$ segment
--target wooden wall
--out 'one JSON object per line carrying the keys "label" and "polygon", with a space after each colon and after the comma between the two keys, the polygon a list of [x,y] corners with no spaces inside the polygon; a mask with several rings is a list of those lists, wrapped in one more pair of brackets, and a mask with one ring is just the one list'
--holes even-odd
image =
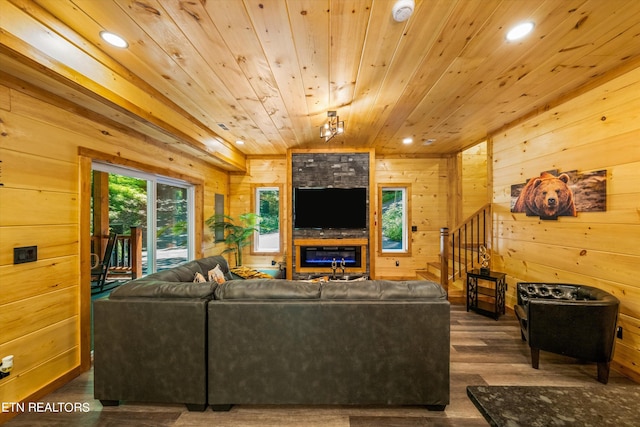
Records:
{"label": "wooden wall", "polygon": [[[437,261],[439,253],[439,230],[448,224],[447,200],[449,176],[452,158],[417,158],[411,159],[390,157],[375,159],[375,188],[370,189],[372,196],[377,198],[377,185],[411,184],[412,225],[416,225],[419,231],[411,233],[412,243],[412,256],[381,256],[377,254],[377,246],[373,243],[370,253],[376,258],[374,272],[375,278],[416,278],[416,269],[424,269],[427,262]],[[282,184],[285,189],[282,198],[284,212],[287,212],[286,205],[288,198],[286,157],[269,157],[248,157],[247,162],[247,173],[232,173],[230,177],[230,215],[234,217],[251,209],[251,186],[257,184]],[[284,260],[290,242],[284,237],[284,252],[279,255],[253,255],[247,247],[242,257],[245,265],[258,267],[270,266],[272,260]],[[291,218],[284,217],[282,229],[286,231],[290,226]],[[396,259],[401,264],[396,267]]]}
{"label": "wooden wall", "polygon": [[[509,287],[506,305],[513,306],[515,299],[515,285],[517,281],[548,281],[578,283],[599,287],[617,296],[621,302],[619,324],[623,329],[623,339],[617,339],[614,360],[619,370],[640,380],[640,283],[638,279],[640,260],[640,80],[640,67],[566,101],[493,136],[493,166],[494,240],[492,268],[507,273]],[[510,213],[510,187],[549,169],[584,172],[607,169],[607,212],[580,212],[577,217],[561,217],[556,221],[545,221],[519,213]]]}
{"label": "wooden wall", "polygon": [[465,150],[460,154],[461,158],[461,196],[462,200],[461,207],[462,221],[467,218],[490,201],[490,195],[488,190],[487,147],[487,141],[478,144]]}
{"label": "wooden wall", "polygon": [[[206,217],[213,214],[213,194],[217,192],[228,196],[228,175],[199,160],[176,154],[160,145],[135,138],[119,129],[85,118],[83,113],[60,108],[54,97],[29,88],[34,96],[20,90],[20,85],[10,84],[11,88],[0,84],[0,272],[0,356],[15,355],[14,368],[11,376],[0,381],[0,402],[16,402],[50,389],[57,379],[78,373],[85,353],[81,352],[81,333],[87,329],[88,316],[82,317],[89,306],[89,283],[81,283],[81,224],[90,218],[81,219],[81,187],[87,187],[87,182],[80,182],[80,147],[102,153],[117,162],[147,165],[155,171],[161,171],[205,184],[200,193],[204,199],[196,202]],[[13,247],[38,246],[38,262],[13,265]],[[206,233],[195,250],[208,255],[221,252],[221,248],[211,242],[211,236]]]}
{"label": "wooden wall", "polygon": [[[416,270],[426,268],[427,262],[437,262],[439,254],[439,240],[440,228],[448,226],[449,222],[448,205],[449,181],[453,158],[399,158],[387,157],[376,158],[375,177],[376,185],[411,184],[411,224],[417,226],[417,231],[411,234],[411,256],[380,256],[377,246],[373,245],[372,254],[376,257],[375,264],[375,277],[391,279],[398,278],[412,279],[416,277]],[[400,266],[395,266],[397,260]],[[377,198],[377,187],[375,193]]]}
{"label": "wooden wall", "polygon": [[[256,185],[269,186],[281,186],[281,212],[287,212],[288,197],[287,192],[287,156],[255,157],[247,157],[247,173],[232,173],[230,177],[230,192],[232,196],[229,202],[229,215],[235,219],[241,214],[251,211],[252,186]],[[271,261],[284,262],[286,249],[287,234],[292,220],[283,214],[280,230],[283,243],[283,253],[277,254],[253,254],[250,247],[245,247],[243,253],[243,265],[258,267],[271,267]],[[234,265],[234,260],[230,257],[230,264]]]}

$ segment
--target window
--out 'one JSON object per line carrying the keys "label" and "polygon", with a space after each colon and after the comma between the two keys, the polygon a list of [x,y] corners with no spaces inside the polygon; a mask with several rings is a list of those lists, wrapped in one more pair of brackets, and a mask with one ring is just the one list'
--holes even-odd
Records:
{"label": "window", "polygon": [[407,184],[397,186],[379,186],[379,203],[381,207],[381,213],[380,224],[378,228],[378,239],[380,247],[380,252],[384,253],[405,254],[410,254],[410,248],[409,230],[410,224],[410,188]]}
{"label": "window", "polygon": [[257,214],[260,218],[258,229],[254,235],[254,242],[253,249],[254,253],[277,253],[281,252],[281,236],[280,232],[281,226],[280,203],[280,196],[281,192],[279,186],[261,186],[257,185],[254,188],[253,212]]}

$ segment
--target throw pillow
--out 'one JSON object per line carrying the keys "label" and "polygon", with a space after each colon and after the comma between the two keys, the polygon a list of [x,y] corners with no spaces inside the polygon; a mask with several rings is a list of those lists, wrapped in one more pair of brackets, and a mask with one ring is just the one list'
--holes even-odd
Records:
{"label": "throw pillow", "polygon": [[217,282],[215,283],[221,284],[225,282],[225,277],[219,265],[216,265],[214,268],[208,271],[208,281],[213,282]]}
{"label": "throw pillow", "polygon": [[196,272],[194,276],[193,282],[196,283],[206,283],[207,281],[203,275],[201,273],[197,272]]}

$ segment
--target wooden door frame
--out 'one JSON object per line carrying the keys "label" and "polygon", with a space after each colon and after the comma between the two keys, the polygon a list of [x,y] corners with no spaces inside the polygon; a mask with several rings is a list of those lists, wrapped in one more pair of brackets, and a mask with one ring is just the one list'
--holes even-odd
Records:
{"label": "wooden door frame", "polygon": [[91,236],[90,232],[91,204],[91,178],[93,161],[101,161],[120,166],[124,166],[144,172],[181,180],[194,186],[194,230],[195,259],[204,256],[202,247],[204,224],[203,216],[204,196],[204,180],[173,171],[169,169],[156,167],[148,164],[129,160],[102,152],[79,146],[78,151],[79,161],[79,227],[80,289],[79,304],[80,322],[79,326],[80,334],[80,369],[83,373],[91,368],[91,273]]}

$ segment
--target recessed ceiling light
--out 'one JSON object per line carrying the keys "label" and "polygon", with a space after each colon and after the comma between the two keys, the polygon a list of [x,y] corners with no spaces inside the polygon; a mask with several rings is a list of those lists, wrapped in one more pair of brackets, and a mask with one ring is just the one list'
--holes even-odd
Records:
{"label": "recessed ceiling light", "polygon": [[113,46],[120,48],[124,48],[128,47],[128,44],[126,40],[120,36],[110,32],[106,31],[101,31],[100,34],[101,38],[108,43]]}
{"label": "recessed ceiling light", "polygon": [[244,141],[240,140],[236,140],[236,144],[239,145],[243,145],[244,143]]}
{"label": "recessed ceiling light", "polygon": [[533,29],[535,25],[532,21],[528,21],[526,22],[520,23],[515,26],[508,31],[506,38],[509,41],[513,41],[521,39],[528,35]]}
{"label": "recessed ceiling light", "polygon": [[413,138],[409,137],[407,137],[402,140],[403,144],[411,144],[413,142]]}

